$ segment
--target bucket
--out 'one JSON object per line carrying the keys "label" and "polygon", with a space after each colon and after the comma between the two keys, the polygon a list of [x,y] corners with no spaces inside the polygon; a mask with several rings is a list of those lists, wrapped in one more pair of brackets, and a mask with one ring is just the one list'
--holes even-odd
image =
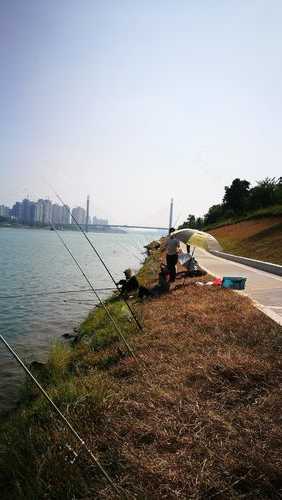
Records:
{"label": "bucket", "polygon": [[245,289],[245,285],[247,278],[239,277],[223,277],[221,288],[228,288],[232,289],[241,290]]}

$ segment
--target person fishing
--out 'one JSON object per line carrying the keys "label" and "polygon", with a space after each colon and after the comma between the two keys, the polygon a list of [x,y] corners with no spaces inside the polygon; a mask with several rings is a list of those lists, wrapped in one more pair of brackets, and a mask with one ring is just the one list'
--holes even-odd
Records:
{"label": "person fishing", "polygon": [[176,278],[176,267],[178,259],[178,255],[180,248],[180,242],[174,234],[173,234],[175,230],[174,228],[170,228],[169,232],[169,236],[167,241],[166,244],[166,253],[167,251],[166,258],[167,266],[170,276],[170,282],[174,282]]}
{"label": "person fishing", "polygon": [[120,294],[123,295],[127,294],[134,291],[138,290],[139,286],[139,283],[135,275],[134,276],[131,269],[127,269],[124,271],[125,279],[120,280],[117,284],[120,288]]}
{"label": "person fishing", "polygon": [[158,282],[155,286],[151,288],[147,288],[143,286],[139,287],[138,297],[142,299],[146,297],[158,297],[162,294],[168,292],[170,288],[170,276],[167,267],[163,264],[161,264],[160,267],[159,277]]}

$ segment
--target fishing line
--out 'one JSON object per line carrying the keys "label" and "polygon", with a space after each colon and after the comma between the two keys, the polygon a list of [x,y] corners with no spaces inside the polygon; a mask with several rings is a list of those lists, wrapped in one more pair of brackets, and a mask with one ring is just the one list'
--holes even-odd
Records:
{"label": "fishing line", "polygon": [[[140,257],[139,257],[135,254],[128,248],[127,248],[124,243],[123,245],[120,241],[117,241],[117,243],[122,250],[122,251],[127,253],[128,254],[132,256],[139,261],[140,265],[142,262],[142,261]],[[134,248],[132,244],[131,247],[132,248]]]}
{"label": "fishing line", "polygon": [[[144,244],[145,242],[143,239],[143,241],[139,239],[138,240],[136,243],[136,248],[138,248],[138,250],[143,256],[146,252]],[[146,241],[147,243],[147,240]]]}
{"label": "fishing line", "polygon": [[[53,292],[40,292],[28,294],[22,294],[14,295],[0,296],[0,300],[9,299],[23,298],[27,297],[31,297],[46,296],[63,294],[74,293],[82,293],[91,292],[92,290],[90,287],[89,289],[69,290]],[[96,288],[96,291],[101,292],[112,291],[116,289],[112,287],[106,287],[104,288]]]}
{"label": "fishing line", "polygon": [[[69,207],[65,204],[63,200],[60,196],[49,183],[48,184],[58,199],[63,205],[70,215],[72,219],[80,230],[83,235],[86,239],[90,245],[92,249],[100,261],[112,280],[118,290],[119,290],[118,286],[110,270],[102,258],[100,254],[89,238],[87,234],[79,223],[76,218],[72,213]],[[143,328],[135,314],[130,305],[125,298],[126,297],[121,296],[122,300],[124,301],[128,308],[135,322],[140,330],[143,331]]]}
{"label": "fishing line", "polygon": [[136,242],[131,242],[131,248],[133,248],[136,253],[137,251],[140,255],[138,256],[134,253],[132,251],[132,255],[138,259],[140,263],[143,263],[144,259],[144,246],[142,250],[140,248],[137,244]]}
{"label": "fishing line", "polygon": [[4,338],[1,334],[0,338],[9,351],[16,360],[22,367],[27,374],[38,388],[43,395],[48,401],[64,423],[69,429],[74,436],[79,442],[81,446],[85,449],[92,460],[97,466],[113,490],[122,498],[122,491],[113,481],[107,472],[94,454],[69,421],[64,415],[53,401],[48,394],[41,385],[14,350]]}
{"label": "fishing line", "polygon": [[91,300],[83,300],[70,299],[62,301],[65,303],[69,303],[86,304],[95,306],[96,303]]}
{"label": "fishing line", "polygon": [[177,216],[173,225],[173,227],[175,227],[176,229],[179,220],[181,216],[181,214]]}
{"label": "fishing line", "polygon": [[115,320],[95,289],[82,268],[75,256],[74,256],[62,237],[56,229],[52,223],[50,223],[58,237],[69,254],[74,261],[90,287],[93,292],[101,305],[104,309],[108,317],[109,318],[118,334],[124,343],[128,351],[136,361],[137,365],[139,365],[139,361],[136,356],[133,350],[127,341],[120,329]]}

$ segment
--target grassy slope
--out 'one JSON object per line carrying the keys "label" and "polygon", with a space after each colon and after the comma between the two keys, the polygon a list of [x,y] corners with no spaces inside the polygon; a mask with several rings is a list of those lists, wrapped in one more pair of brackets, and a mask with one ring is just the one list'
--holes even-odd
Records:
{"label": "grassy slope", "polygon": [[224,250],[236,254],[248,257],[280,264],[282,264],[282,217],[270,217],[245,221],[230,225],[224,226],[208,231],[218,239]]}
{"label": "grassy slope", "polygon": [[[73,349],[55,345],[46,372],[41,374],[42,381],[60,407],[79,430],[118,485],[139,499],[182,498],[211,498],[214,494],[218,499],[235,498],[277,498],[282,487],[281,372],[282,329],[253,307],[249,300],[229,291],[195,286],[193,280],[181,281],[180,286],[166,295],[138,306],[138,313],[144,324],[144,334],[137,333],[122,303],[116,301],[108,304],[134,348],[145,371],[128,356],[111,329],[107,335],[108,328],[103,311],[90,315],[81,328],[82,342]],[[91,466],[83,451],[79,451],[79,458],[71,465],[72,452],[66,446],[78,451],[76,443],[35,390],[27,385],[24,406],[1,428],[0,447],[0,481],[5,486],[3,499],[70,499],[115,498],[95,466]],[[140,275],[143,282],[154,280],[158,265],[158,254],[148,260]]]}
{"label": "grassy slope", "polygon": [[222,220],[212,224],[205,226],[204,230],[209,231],[223,226],[236,224],[243,221],[252,220],[256,220],[265,218],[282,217],[282,204],[276,205],[246,213],[247,214],[235,216],[231,218]]}

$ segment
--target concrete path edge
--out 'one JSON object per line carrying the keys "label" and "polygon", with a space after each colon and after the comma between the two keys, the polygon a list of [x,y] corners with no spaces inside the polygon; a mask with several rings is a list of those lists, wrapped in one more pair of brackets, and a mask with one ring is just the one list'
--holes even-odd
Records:
{"label": "concrete path edge", "polygon": [[215,250],[209,249],[209,253],[219,257],[246,265],[251,267],[256,268],[269,273],[277,275],[282,276],[282,266],[280,265],[248,258],[227,253]]}
{"label": "concrete path edge", "polygon": [[[243,295],[249,298],[255,307],[265,314],[267,316],[273,320],[273,321],[282,326],[282,323],[281,316],[277,314],[269,308],[268,307],[261,304],[257,301],[252,298],[247,294],[245,292],[233,290],[233,292]],[[219,257],[223,258],[224,253],[222,252],[209,251],[206,253],[210,253],[213,254],[217,257]],[[206,267],[202,266],[201,267],[202,269],[212,276],[216,276],[213,272]],[[238,261],[238,263],[242,263],[243,265],[243,262]],[[217,254],[221,254],[222,255],[217,255]],[[231,260],[233,259],[228,259]],[[252,267],[254,266],[249,266]]]}

